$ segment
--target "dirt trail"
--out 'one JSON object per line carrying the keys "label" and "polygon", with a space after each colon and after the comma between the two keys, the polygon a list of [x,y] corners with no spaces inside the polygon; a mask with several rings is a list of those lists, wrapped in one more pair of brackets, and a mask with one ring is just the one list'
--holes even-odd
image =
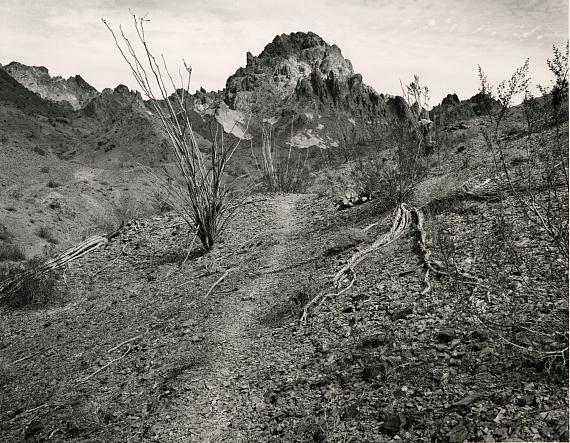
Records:
{"label": "dirt trail", "polygon": [[[168,420],[174,418],[167,426],[168,441],[199,441],[206,442],[229,441],[247,441],[252,430],[250,426],[259,426],[250,415],[256,411],[260,412],[265,408],[262,395],[263,388],[255,379],[261,376],[255,368],[260,361],[280,351],[271,347],[279,346],[265,337],[259,324],[259,316],[287,294],[278,294],[278,283],[283,276],[279,270],[303,260],[295,237],[302,232],[306,222],[304,214],[297,209],[298,204],[309,196],[287,195],[276,197],[267,203],[268,208],[264,215],[264,223],[273,235],[270,247],[264,251],[260,268],[252,269],[244,265],[229,273],[228,280],[233,278],[238,290],[225,293],[217,288],[210,295],[213,303],[219,305],[219,310],[204,321],[210,322],[211,336],[207,338],[212,344],[207,363],[179,378],[181,383],[189,383],[185,388],[187,394],[182,398],[178,398],[170,404],[169,413],[175,415],[162,414]],[[249,279],[241,282],[239,276],[232,276],[233,272]]]}

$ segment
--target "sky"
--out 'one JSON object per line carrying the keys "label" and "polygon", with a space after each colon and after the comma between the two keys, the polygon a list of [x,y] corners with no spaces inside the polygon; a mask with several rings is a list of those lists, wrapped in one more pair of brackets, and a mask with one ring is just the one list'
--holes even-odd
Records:
{"label": "sky", "polygon": [[217,90],[224,88],[226,79],[245,63],[247,50],[257,56],[277,34],[312,30],[331,44],[337,44],[366,82],[380,93],[401,95],[400,81],[409,82],[415,73],[429,87],[432,105],[437,104],[447,93],[457,93],[462,100],[474,95],[478,90],[477,64],[482,65],[492,85],[507,77],[529,57],[533,83],[548,84],[550,79],[545,60],[552,55],[552,45],[563,46],[568,38],[568,0],[290,0],[278,2],[259,0],[0,0],[0,64],[16,61],[29,65],[48,67],[51,75],[67,77],[78,74],[99,90],[121,84],[137,89],[128,67],[117,52],[110,34],[101,21],[104,17],[113,28],[122,25],[127,33],[133,30],[130,12],[147,17],[146,34],[154,52],[164,54],[171,68],[180,66],[183,57],[193,68],[191,89]]}

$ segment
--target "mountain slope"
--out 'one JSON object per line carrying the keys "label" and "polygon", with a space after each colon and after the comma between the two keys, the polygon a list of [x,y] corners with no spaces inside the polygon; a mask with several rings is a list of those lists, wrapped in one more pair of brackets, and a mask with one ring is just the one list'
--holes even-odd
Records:
{"label": "mountain slope", "polygon": [[31,91],[36,93],[43,98],[49,100],[56,102],[63,102],[67,103],[75,110],[79,109],[93,98],[98,95],[98,91],[90,85],[80,76],[76,75],[67,79],[58,76],[54,77],[50,77],[48,69],[42,66],[29,66],[16,62],[12,62],[2,68],[12,77]]}
{"label": "mountain slope", "polygon": [[264,119],[271,120],[275,127],[275,132],[281,136],[283,142],[288,139],[293,131],[293,144],[302,147],[316,145],[324,149],[339,142],[338,128],[350,123],[363,138],[369,138],[375,124],[402,116],[396,99],[379,94],[363,82],[362,75],[355,73],[351,62],[343,56],[341,50],[335,45],[330,45],[319,36],[311,32],[298,32],[276,36],[257,57],[248,52],[245,67],[240,67],[227,81],[223,96],[230,108],[246,113],[251,112],[260,123]]}

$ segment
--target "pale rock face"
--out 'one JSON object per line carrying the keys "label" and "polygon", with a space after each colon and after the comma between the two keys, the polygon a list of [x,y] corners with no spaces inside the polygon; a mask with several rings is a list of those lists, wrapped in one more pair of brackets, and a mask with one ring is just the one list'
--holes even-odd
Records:
{"label": "pale rock face", "polygon": [[74,110],[78,110],[93,98],[99,94],[97,90],[90,85],[78,75],[65,79],[59,76],[51,77],[47,68],[40,66],[28,66],[15,62],[13,62],[3,67],[8,74],[21,84],[41,97],[56,102],[68,102]]}

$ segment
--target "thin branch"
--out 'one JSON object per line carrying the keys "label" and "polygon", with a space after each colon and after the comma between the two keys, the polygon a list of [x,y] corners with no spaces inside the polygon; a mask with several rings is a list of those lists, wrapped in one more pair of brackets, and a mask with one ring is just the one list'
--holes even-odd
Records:
{"label": "thin branch", "polygon": [[79,383],[83,383],[85,382],[102,371],[107,368],[112,364],[122,359],[131,351],[131,347],[129,346],[126,352],[119,357],[116,358],[110,361],[106,364],[97,370],[86,377],[80,380],[79,379]]}

